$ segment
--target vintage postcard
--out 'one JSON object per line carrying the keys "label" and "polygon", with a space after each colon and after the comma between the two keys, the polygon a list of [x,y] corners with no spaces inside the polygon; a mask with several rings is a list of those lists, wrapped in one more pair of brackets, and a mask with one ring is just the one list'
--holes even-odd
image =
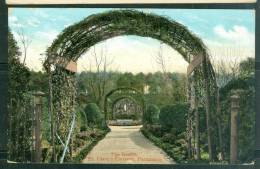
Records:
{"label": "vintage postcard", "polygon": [[[9,88],[8,160],[13,162],[68,163],[123,164],[244,164],[254,163],[255,126],[255,10],[190,9],[112,8],[25,8],[9,8],[9,23],[8,42],[10,83]],[[8,0],[7,3],[32,3],[33,1]],[[69,2],[58,0],[54,3]]]}

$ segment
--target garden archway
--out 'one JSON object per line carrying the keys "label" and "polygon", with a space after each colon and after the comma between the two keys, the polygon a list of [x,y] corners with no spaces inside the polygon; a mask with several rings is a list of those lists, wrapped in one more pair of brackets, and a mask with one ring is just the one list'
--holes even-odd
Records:
{"label": "garden archway", "polygon": [[109,92],[105,95],[104,104],[104,110],[106,119],[108,119],[108,109],[110,104],[113,111],[113,109],[114,105],[119,101],[123,99],[127,98],[132,100],[141,106],[143,114],[145,110],[145,101],[142,93],[136,89],[128,87],[120,87],[115,89],[114,89]]}
{"label": "garden archway", "polygon": [[131,97],[121,97],[123,98],[119,98],[112,104],[111,109],[111,114],[112,112],[111,118],[112,120],[123,119],[139,120],[141,122],[143,118],[143,109],[139,102]]}
{"label": "garden archway", "polygon": [[[191,113],[195,109],[198,102],[206,106],[207,124],[209,126],[210,124],[210,116],[215,112],[216,94],[216,89],[217,87],[214,73],[206,47],[200,38],[199,38],[190,31],[183,25],[168,18],[149,13],[132,10],[116,10],[92,15],[77,23],[64,29],[62,33],[57,38],[47,50],[47,58],[44,64],[44,66],[50,76],[49,84],[50,92],[49,94],[51,111],[55,112],[55,116],[60,117],[54,119],[59,120],[59,124],[62,124],[62,119],[66,119],[67,114],[69,114],[73,111],[73,107],[75,103],[75,77],[74,72],[69,69],[73,63],[77,62],[78,59],[94,45],[98,43],[114,37],[125,35],[134,35],[144,37],[149,37],[160,41],[170,46],[183,56],[183,57],[189,64],[187,71],[188,81],[188,99],[191,109]],[[209,131],[213,127],[208,127]],[[209,148],[211,146],[209,140]],[[210,135],[207,139],[210,140]]]}

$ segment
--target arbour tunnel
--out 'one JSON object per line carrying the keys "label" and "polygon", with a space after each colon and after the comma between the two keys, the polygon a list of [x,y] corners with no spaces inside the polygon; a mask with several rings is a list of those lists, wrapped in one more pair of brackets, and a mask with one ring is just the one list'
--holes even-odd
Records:
{"label": "arbour tunnel", "polygon": [[[180,53],[189,64],[187,71],[188,81],[188,98],[190,105],[190,113],[195,112],[196,117],[197,104],[204,105],[206,109],[208,141],[210,159],[212,159],[211,145],[212,137],[211,139],[212,127],[210,121],[215,112],[216,93],[217,88],[214,71],[212,67],[207,49],[202,40],[188,30],[188,28],[179,23],[165,17],[133,10],[115,10],[98,14],[94,14],[75,24],[64,29],[62,33],[58,36],[47,50],[47,57],[44,66],[49,75],[49,110],[54,117],[59,116],[62,111],[62,117],[65,117],[73,111],[73,107],[75,103],[75,76],[73,70],[78,59],[81,56],[94,45],[105,40],[118,36],[127,35],[134,35],[144,37],[149,37],[160,41],[168,45]],[[66,118],[59,118],[59,126],[56,130],[61,130],[62,123],[67,123]],[[189,120],[192,120],[192,116],[189,114]],[[191,123],[189,123],[187,128],[191,128]],[[196,98],[202,98],[200,100]]]}
{"label": "arbour tunnel", "polygon": [[[114,89],[109,92],[105,95],[104,105],[104,109],[105,115],[106,120],[114,120],[121,119],[128,120],[130,119],[134,121],[130,121],[130,123],[137,124],[141,124],[142,122],[142,117],[145,110],[145,101],[144,97],[142,93],[136,89],[128,87],[121,87]],[[118,124],[118,123],[114,121],[114,123],[110,122],[110,124]],[[131,109],[132,112],[127,112],[127,109]],[[121,101],[128,101],[127,103]],[[118,103],[122,102],[122,104],[121,105]],[[121,109],[123,108],[124,110]]]}

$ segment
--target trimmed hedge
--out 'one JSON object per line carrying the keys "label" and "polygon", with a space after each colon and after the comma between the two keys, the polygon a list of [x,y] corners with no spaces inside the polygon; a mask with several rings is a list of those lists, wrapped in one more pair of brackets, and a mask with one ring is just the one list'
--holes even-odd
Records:
{"label": "trimmed hedge", "polygon": [[143,122],[146,124],[154,124],[158,123],[159,119],[159,117],[160,109],[155,105],[152,104],[148,105],[144,114],[143,118]]}
{"label": "trimmed hedge", "polygon": [[88,104],[87,104],[84,110],[86,115],[88,124],[93,126],[97,126],[101,128],[105,127],[104,126],[104,119],[105,121],[104,117],[99,108],[95,103],[90,103]]}
{"label": "trimmed hedge", "polygon": [[183,103],[181,104],[169,105],[162,107],[159,115],[159,121],[161,125],[163,130],[170,131],[170,130],[175,129],[176,133],[181,133],[185,131],[186,129],[186,115],[189,109],[188,104],[183,104]]}
{"label": "trimmed hedge", "polygon": [[180,163],[186,162],[185,157],[186,153],[183,147],[176,146],[176,145],[164,142],[163,141],[162,139],[155,136],[146,129],[143,126],[141,129],[142,134],[148,139],[151,141],[157,146],[163,150],[164,150],[165,153],[172,158],[175,162]]}

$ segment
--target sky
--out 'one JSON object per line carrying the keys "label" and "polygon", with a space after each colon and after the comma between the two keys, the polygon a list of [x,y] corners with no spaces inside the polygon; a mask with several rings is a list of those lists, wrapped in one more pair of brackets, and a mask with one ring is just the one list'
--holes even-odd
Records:
{"label": "sky", "polygon": [[[145,12],[158,14],[172,19],[186,26],[192,32],[202,39],[208,48],[212,58],[212,62],[216,63],[221,61],[230,62],[243,60],[249,57],[254,57],[255,45],[255,23],[254,19],[255,12],[252,10],[218,10],[196,9],[136,9]],[[40,9],[36,8],[12,8],[9,13],[9,26],[21,48],[20,38],[16,32],[23,31],[26,38],[28,38],[31,42],[28,48],[26,64],[30,69],[37,71],[42,70],[42,63],[45,57],[43,54],[57,36],[65,28],[78,22],[92,14],[104,12],[110,10],[116,10],[118,9],[94,8],[81,8],[77,9],[73,8],[62,9],[57,8],[53,9],[44,8]],[[105,53],[110,63],[109,70],[135,73],[142,72],[146,73],[151,72],[161,71],[161,68],[155,60],[161,45],[163,57],[166,62],[166,70],[170,72],[178,72],[185,73],[187,69],[188,63],[172,48],[164,44],[162,44],[157,40],[135,36],[119,36],[95,45],[95,49],[97,54]],[[94,61],[93,52],[94,46],[78,59],[78,71],[89,70]]]}

